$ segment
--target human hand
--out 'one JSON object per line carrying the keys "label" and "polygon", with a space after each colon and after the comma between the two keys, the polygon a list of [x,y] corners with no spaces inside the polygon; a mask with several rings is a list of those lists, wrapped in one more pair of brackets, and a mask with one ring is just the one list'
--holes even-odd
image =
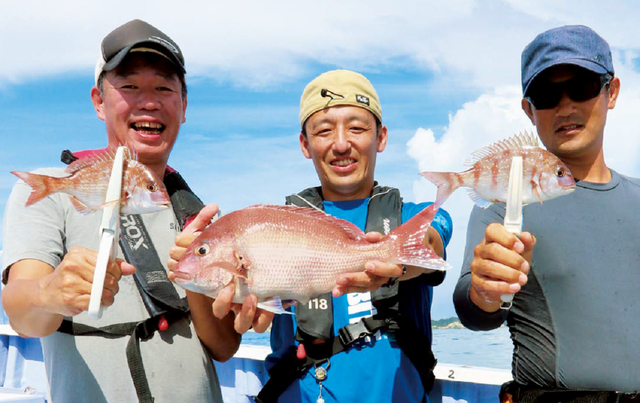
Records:
{"label": "human hand", "polygon": [[532,253],[536,243],[535,237],[527,232],[523,232],[518,236],[508,231],[502,224],[492,223],[485,229],[485,238],[474,250],[474,258],[471,264],[471,283],[470,298],[479,308],[488,312],[496,311],[500,306],[500,299],[502,294],[515,294],[527,283]]}
{"label": "human hand", "polygon": [[[351,273],[345,273],[337,278],[336,285],[332,291],[332,296],[337,297],[349,293],[359,292],[360,293],[373,291],[388,283],[393,278],[397,278],[403,276],[405,270],[399,265],[385,263],[376,260],[365,263],[363,272]],[[379,242],[384,236],[378,232],[370,232],[366,234],[366,238],[369,242],[374,243]]]}
{"label": "human hand", "polygon": [[[41,296],[41,304],[47,311],[67,316],[74,316],[88,309],[98,252],[77,246],[70,249],[56,269],[52,273],[41,278],[40,282]],[[118,283],[123,275],[132,275],[135,271],[135,267],[121,259],[108,261],[101,300],[101,305],[105,307],[111,306],[119,289]]]}
{"label": "human hand", "polygon": [[174,245],[169,249],[170,257],[168,261],[168,266],[169,270],[168,276],[171,281],[174,281],[175,277],[173,270],[175,270],[179,261],[185,253],[187,248],[210,223],[214,216],[218,213],[219,209],[216,204],[209,204],[202,209],[191,223],[180,233],[176,236]]}
{"label": "human hand", "polygon": [[218,294],[212,305],[213,312],[216,317],[222,319],[231,311],[235,313],[234,328],[237,333],[242,334],[246,333],[251,328],[258,333],[262,333],[266,331],[273,320],[275,314],[257,307],[258,300],[256,296],[252,294],[247,295],[244,299],[242,304],[234,303],[233,299],[235,295],[235,284],[232,282],[222,289]]}

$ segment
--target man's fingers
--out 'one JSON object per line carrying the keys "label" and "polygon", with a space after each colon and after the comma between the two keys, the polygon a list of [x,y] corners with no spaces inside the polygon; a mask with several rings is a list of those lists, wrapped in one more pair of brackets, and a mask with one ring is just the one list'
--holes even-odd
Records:
{"label": "man's fingers", "polygon": [[224,318],[229,312],[232,306],[232,301],[235,294],[235,286],[232,282],[221,290],[218,294],[212,305],[213,315],[220,319]]}
{"label": "man's fingers", "polygon": [[136,267],[131,264],[121,259],[116,259],[116,263],[122,276],[133,275],[136,271]]}
{"label": "man's fingers", "polygon": [[379,242],[384,236],[384,235],[378,232],[373,231],[365,234],[365,236],[366,240],[372,243]]}
{"label": "man's fingers", "polygon": [[183,232],[188,233],[194,233],[202,231],[210,223],[214,216],[218,213],[219,209],[218,205],[214,204],[209,204],[204,207],[190,224],[185,228]]}
{"label": "man's fingers", "polygon": [[[474,275],[483,278],[489,278],[493,280],[506,282],[511,284],[516,283],[522,285],[526,284],[527,280],[526,274],[521,271],[492,260],[474,259],[471,264],[471,269]],[[526,262],[523,263],[528,265]]]}
{"label": "man's fingers", "polygon": [[528,263],[521,255],[510,249],[498,243],[481,244],[475,251],[475,257],[487,260],[492,260],[513,268],[517,270],[523,269],[528,270]]}
{"label": "man's fingers", "polygon": [[276,314],[260,309],[258,309],[256,317],[253,322],[253,330],[258,333],[264,333],[268,329],[274,318]]}
{"label": "man's fingers", "polygon": [[518,253],[522,253],[524,250],[524,246],[523,244],[516,235],[508,231],[503,225],[497,223],[493,223],[488,225],[485,231],[485,237],[486,243],[497,243],[505,247],[505,248],[512,249]]}
{"label": "man's fingers", "polygon": [[234,328],[238,333],[243,334],[245,333],[252,327],[257,310],[257,297],[251,294],[246,296],[243,302],[241,310],[236,315],[234,323]]}

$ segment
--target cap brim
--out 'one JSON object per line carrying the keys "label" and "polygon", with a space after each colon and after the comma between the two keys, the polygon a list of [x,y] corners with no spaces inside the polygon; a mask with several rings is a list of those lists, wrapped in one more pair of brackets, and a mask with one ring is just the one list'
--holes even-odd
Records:
{"label": "cap brim", "polygon": [[163,48],[162,46],[158,46],[152,42],[145,41],[141,41],[130,45],[123,48],[102,67],[102,71],[110,71],[116,68],[124,59],[129,53],[133,49],[143,44],[147,47],[149,47],[160,52],[165,56],[185,75],[186,71],[184,67],[178,58],[171,52],[167,49]]}
{"label": "cap brim", "polygon": [[592,61],[583,59],[563,59],[565,60],[554,61],[545,65],[538,70],[532,77],[527,84],[523,92],[523,96],[526,96],[527,92],[531,85],[539,75],[548,69],[555,66],[564,65],[574,65],[580,67],[598,74],[611,74],[601,65]]}

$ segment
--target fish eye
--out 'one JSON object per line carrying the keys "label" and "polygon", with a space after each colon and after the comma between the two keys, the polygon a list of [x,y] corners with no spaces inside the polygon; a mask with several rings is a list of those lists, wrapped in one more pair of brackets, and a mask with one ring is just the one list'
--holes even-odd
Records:
{"label": "fish eye", "polygon": [[556,169],[556,176],[559,178],[561,178],[565,176],[566,174],[566,172],[564,168],[560,166],[559,165]]}
{"label": "fish eye", "polygon": [[210,250],[209,245],[205,244],[203,244],[197,248],[196,251],[195,251],[198,256],[204,256],[209,253]]}
{"label": "fish eye", "polygon": [[156,183],[152,181],[148,183],[147,188],[150,192],[156,192],[158,189],[158,187]]}

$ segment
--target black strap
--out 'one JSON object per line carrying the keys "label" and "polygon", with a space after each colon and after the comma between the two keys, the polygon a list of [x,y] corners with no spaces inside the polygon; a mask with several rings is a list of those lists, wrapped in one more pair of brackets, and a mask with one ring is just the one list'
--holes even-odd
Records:
{"label": "black strap", "polygon": [[137,268],[134,276],[138,289],[150,316],[156,316],[173,309],[187,312],[188,308],[186,300],[180,298],[175,288],[168,278],[166,271],[159,258],[150,236],[144,224],[140,215],[121,215],[121,229],[120,246],[126,260]]}
{"label": "black strap", "polygon": [[[153,403],[154,399],[151,393],[148,383],[140,351],[140,340],[145,341],[152,337],[154,332],[158,330],[158,323],[161,317],[152,317],[143,321],[137,322],[131,322],[115,324],[97,328],[84,324],[76,323],[71,320],[64,320],[58,330],[60,332],[76,336],[96,336],[108,338],[118,338],[126,336],[131,336],[127,344],[126,351],[126,355],[131,377],[134,385],[139,402],[144,403]],[[188,317],[188,312],[180,311],[172,311],[167,313],[164,317],[170,325],[184,317]]]}

